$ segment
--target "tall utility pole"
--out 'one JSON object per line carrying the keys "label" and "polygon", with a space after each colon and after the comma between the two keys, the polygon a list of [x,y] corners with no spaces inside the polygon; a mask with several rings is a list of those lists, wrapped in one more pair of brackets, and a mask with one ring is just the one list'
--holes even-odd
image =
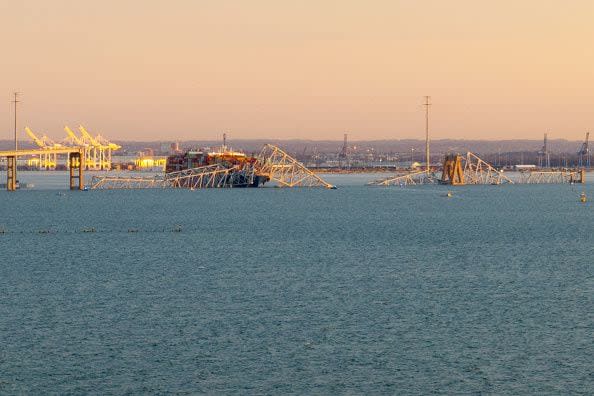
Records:
{"label": "tall utility pole", "polygon": [[346,167],[350,166],[349,165],[348,156],[348,134],[345,133],[344,136],[343,147],[342,145],[341,151],[339,154],[339,167],[342,168],[343,166],[343,161]]}
{"label": "tall utility pole", "polygon": [[20,101],[18,99],[19,92],[15,92],[13,93],[14,97],[13,101],[14,107],[14,139],[15,151],[18,150],[17,129],[17,105]]}
{"label": "tall utility pole", "polygon": [[426,171],[429,172],[430,170],[430,156],[429,135],[429,108],[431,104],[430,101],[430,96],[425,96],[425,102],[423,105],[425,106],[426,130]]}
{"label": "tall utility pole", "polygon": [[580,149],[578,152],[578,156],[579,164],[580,167],[584,167],[590,168],[590,159],[589,138],[589,132],[587,132],[586,135],[585,140]]}
{"label": "tall utility pole", "polygon": [[548,170],[550,167],[550,153],[548,147],[548,140],[547,133],[545,133],[544,136],[544,144],[545,164]]}

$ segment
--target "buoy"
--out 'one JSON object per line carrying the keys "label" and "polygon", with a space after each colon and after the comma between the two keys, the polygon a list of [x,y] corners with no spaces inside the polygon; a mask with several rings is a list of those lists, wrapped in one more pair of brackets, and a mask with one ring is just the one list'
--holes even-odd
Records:
{"label": "buoy", "polygon": [[580,195],[580,202],[585,203],[587,202],[587,197],[585,193],[586,192],[582,192]]}

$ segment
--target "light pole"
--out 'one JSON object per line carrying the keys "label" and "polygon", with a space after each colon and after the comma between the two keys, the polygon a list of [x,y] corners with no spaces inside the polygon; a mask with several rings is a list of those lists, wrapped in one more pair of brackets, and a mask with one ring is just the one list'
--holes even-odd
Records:
{"label": "light pole", "polygon": [[19,92],[15,92],[13,93],[14,97],[13,101],[14,105],[14,139],[15,151],[19,150],[18,149],[17,130],[17,105],[19,102],[18,98]]}

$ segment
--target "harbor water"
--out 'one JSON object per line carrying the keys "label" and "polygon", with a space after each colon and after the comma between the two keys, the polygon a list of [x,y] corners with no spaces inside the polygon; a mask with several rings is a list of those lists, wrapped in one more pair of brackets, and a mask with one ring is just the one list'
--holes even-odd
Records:
{"label": "harbor water", "polygon": [[[368,187],[363,184],[378,175],[325,175],[338,189],[279,189],[66,191],[66,174],[21,174],[21,179],[37,187],[10,193],[0,190],[0,394],[120,394],[125,393],[294,394],[593,394],[594,390],[594,191],[593,185],[550,185]],[[578,198],[583,190],[590,200],[584,204]]]}

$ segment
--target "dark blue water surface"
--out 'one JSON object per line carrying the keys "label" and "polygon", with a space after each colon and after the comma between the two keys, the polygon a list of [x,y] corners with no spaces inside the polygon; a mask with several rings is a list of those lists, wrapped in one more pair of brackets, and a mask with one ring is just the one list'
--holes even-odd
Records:
{"label": "dark blue water surface", "polygon": [[[0,342],[0,393],[120,394],[125,393],[389,394],[466,393],[507,394],[590,394],[594,393],[594,187],[558,185],[467,186],[453,189],[454,197],[445,198],[447,188],[437,186],[377,188],[363,186],[369,175],[329,177],[339,190],[305,189],[160,190],[64,192],[40,188],[12,193],[0,191]],[[62,189],[67,177],[49,176],[48,186]],[[578,197],[583,188],[593,202],[580,204]]]}

